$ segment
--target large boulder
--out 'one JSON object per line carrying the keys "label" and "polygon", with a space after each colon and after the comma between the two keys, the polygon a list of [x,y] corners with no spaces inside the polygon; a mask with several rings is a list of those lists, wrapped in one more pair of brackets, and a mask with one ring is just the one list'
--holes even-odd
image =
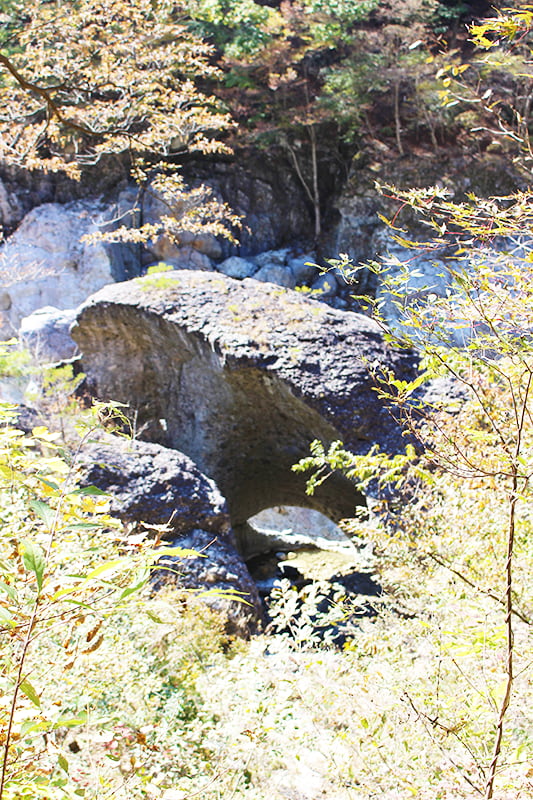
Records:
{"label": "large boulder", "polygon": [[22,346],[29,351],[36,362],[41,363],[55,363],[71,359],[76,355],[77,350],[76,345],[70,335],[70,328],[76,317],[75,309],[60,310],[50,306],[46,306],[35,311],[20,321],[19,335]]}
{"label": "large boulder", "polygon": [[[112,514],[125,522],[130,530],[137,531],[141,523],[154,527],[168,545],[176,548],[176,556],[168,554],[163,557],[153,575],[153,584],[156,590],[169,585],[197,591],[209,588],[208,602],[226,616],[230,631],[246,635],[255,627],[262,614],[257,589],[236,547],[226,502],[214,482],[202,474],[191,459],[179,452],[154,444],[108,436],[105,441],[94,443],[85,448],[79,459],[79,477],[82,485],[93,485],[111,495],[110,508]],[[185,558],[179,552],[184,549],[197,551],[198,555]],[[244,602],[232,598],[228,593],[241,598]]]}
{"label": "large boulder", "polygon": [[137,246],[82,242],[82,236],[102,230],[111,211],[97,202],[80,201],[62,206],[55,203],[48,203],[35,208],[27,214],[17,229],[0,248],[0,279],[3,288],[0,294],[0,337],[8,338],[17,332],[22,319],[43,306],[53,306],[59,309],[73,308],[107,283],[132,277],[140,272],[139,252]]}
{"label": "large boulder", "polygon": [[110,512],[129,524],[143,522],[150,525],[169,526],[163,538],[174,538],[198,528],[227,537],[230,532],[230,521],[226,503],[215,483],[200,472],[192,460],[180,452],[156,444],[108,436],[105,441],[94,443],[85,447],[80,457],[80,475],[83,485],[94,485],[112,496]]}
{"label": "large boulder", "polygon": [[311,498],[305,494],[305,477],[292,472],[292,465],[308,453],[311,440],[320,439],[327,445],[338,438],[356,452],[366,452],[375,442],[392,451],[404,447],[399,429],[376,392],[369,366],[391,368],[410,375],[413,365],[410,357],[387,348],[377,325],[364,316],[336,311],[290,290],[249,279],[240,282],[224,276],[198,272],[175,271],[106,287],[82,305],[72,334],[82,353],[83,369],[96,396],[128,403],[145,437],[187,453],[204,473],[215,480],[228,501],[233,524],[239,524],[263,509],[277,505],[313,506],[334,520],[350,515],[363,499],[343,477],[330,478]]}

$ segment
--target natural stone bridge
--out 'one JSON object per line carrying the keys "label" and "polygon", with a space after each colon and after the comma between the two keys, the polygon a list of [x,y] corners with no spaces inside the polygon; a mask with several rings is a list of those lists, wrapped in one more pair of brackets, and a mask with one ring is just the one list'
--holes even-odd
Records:
{"label": "natural stone bridge", "polygon": [[412,372],[412,358],[387,348],[377,325],[364,316],[338,311],[295,292],[252,280],[237,281],[207,272],[174,271],[107,286],[82,305],[72,333],[82,353],[83,368],[96,397],[128,403],[142,438],[182,451],[208,476],[214,479],[227,499],[233,525],[240,524],[259,511],[278,504],[315,507],[334,520],[352,515],[355,505],[365,501],[347,480],[335,475],[310,498],[305,493],[305,478],[292,472],[290,467],[309,452],[309,442],[320,438],[326,445],[338,438],[356,452],[365,452],[374,442],[393,450],[401,446],[401,433],[376,393],[367,363],[385,365],[405,374]]}

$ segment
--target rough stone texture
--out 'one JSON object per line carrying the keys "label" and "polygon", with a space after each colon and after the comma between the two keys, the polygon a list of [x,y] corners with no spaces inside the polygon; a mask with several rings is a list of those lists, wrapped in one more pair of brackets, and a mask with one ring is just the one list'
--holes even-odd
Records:
{"label": "rough stone texture", "polygon": [[352,258],[355,264],[362,263],[374,257],[379,248],[376,244],[375,235],[383,230],[384,226],[377,215],[379,208],[379,201],[374,190],[361,197],[354,193],[361,187],[349,184],[344,192],[336,203],[336,209],[338,220],[326,245],[326,250],[334,257],[341,253],[346,253]]}
{"label": "rough stone texture", "polygon": [[184,165],[183,175],[193,186],[201,182],[210,186],[218,197],[228,203],[234,212],[242,216],[242,229],[238,233],[239,245],[234,245],[226,241],[220,241],[224,256],[237,255],[244,257],[281,247],[293,247],[298,243],[308,242],[313,236],[313,216],[304,189],[282,151],[258,154],[249,151],[236,153],[233,161],[194,162]]}
{"label": "rough stone texture", "polygon": [[[155,259],[172,265],[179,269],[196,269],[210,271],[214,268],[211,258],[206,251],[220,253],[220,247],[208,247],[206,238],[199,238],[195,240],[190,237],[184,238],[178,245],[165,234],[161,234],[153,241],[147,244],[146,248],[148,252],[150,260]],[[148,220],[153,222],[157,221],[157,215],[153,214]],[[199,244],[199,249],[193,245]]]}
{"label": "rough stone texture", "polygon": [[27,213],[38,206],[50,203],[66,204],[77,200],[97,197],[104,198],[105,203],[112,202],[118,192],[127,185],[129,170],[127,158],[122,159],[110,155],[101,157],[98,163],[85,168],[80,180],[75,180],[60,172],[45,172],[38,170],[29,170],[19,166],[0,164],[0,176],[9,200],[10,211],[8,217],[2,221],[6,234],[11,234]]}
{"label": "rough stone texture", "polygon": [[183,243],[187,242],[196,250],[212,259],[217,259],[221,258],[223,254],[222,247],[219,241],[212,234],[198,235],[189,234],[188,236],[184,235],[182,237]]}
{"label": "rough stone texture", "polygon": [[213,263],[210,258],[206,254],[199,251],[190,246],[184,246],[177,251],[173,257],[166,258],[160,255],[160,260],[165,263],[172,265],[177,269],[187,269],[209,271],[214,271]]}
{"label": "rough stone texture", "polygon": [[[154,444],[109,437],[104,441],[87,447],[80,457],[80,481],[82,485],[94,485],[112,495],[111,512],[135,529],[140,522],[160,526],[169,525],[162,538],[170,539],[170,546],[197,551],[202,554],[194,557],[163,556],[152,576],[155,590],[167,585],[177,585],[186,589],[211,590],[215,593],[205,599],[225,615],[232,632],[246,635],[256,626],[262,615],[257,589],[234,543],[227,506],[215,483],[200,472],[194,463],[182,453]],[[246,603],[223,597],[220,592],[240,593]]]}
{"label": "rough stone texture", "polygon": [[215,483],[200,472],[192,460],[182,453],[158,445],[136,440],[132,441],[109,436],[105,441],[86,446],[80,457],[80,479],[83,485],[94,485],[112,495],[111,513],[128,523],[144,522],[148,524],[169,525],[169,531],[163,538],[174,538],[198,528],[226,537],[230,536],[230,522],[226,503]]}
{"label": "rough stone texture", "polygon": [[33,209],[24,219],[16,231],[0,249],[0,274],[4,288],[1,299],[0,324],[0,336],[7,338],[17,332],[21,319],[48,304],[61,309],[71,308],[79,304],[90,294],[110,282],[127,278],[139,273],[135,247],[81,243],[82,236],[99,229],[107,215],[107,210],[99,204],[81,201],[67,205],[46,204]]}
{"label": "rough stone texture", "polygon": [[[163,232],[159,234],[145,244],[145,261],[160,260],[183,269],[212,269],[211,259],[218,259],[222,257],[222,246],[214,236],[209,234],[200,234],[183,231],[179,237],[179,241],[175,241]],[[179,217],[187,209],[184,202],[178,202],[175,207],[170,207],[168,203],[157,190],[150,187],[143,193],[141,203],[143,224],[149,224],[160,225],[163,217]],[[135,202],[138,206],[140,201],[136,197]]]}
{"label": "rough stone texture", "polygon": [[19,203],[15,195],[9,192],[4,182],[0,178],[0,233],[13,227],[18,222],[22,215]]}
{"label": "rough stone texture", "polygon": [[47,306],[37,310],[21,321],[19,332],[21,343],[31,354],[36,361],[43,363],[54,363],[70,359],[76,355],[77,347],[70,335],[70,328],[76,317],[76,311],[72,309],[68,310],[60,310],[51,306]]}
{"label": "rough stone texture", "polygon": [[339,476],[326,481],[312,498],[305,494],[305,478],[291,471],[292,464],[309,453],[309,443],[316,438],[328,443],[340,438],[355,451],[364,452],[375,442],[389,448],[404,448],[400,432],[373,390],[374,384],[364,360],[410,372],[411,358],[391,351],[383,344],[378,326],[363,316],[335,311],[297,293],[252,280],[236,281],[221,275],[181,271],[108,286],[86,302],[71,333],[83,354],[82,365],[97,396],[129,403],[141,426],[146,424],[145,437],[187,453],[203,472],[215,480],[228,501],[233,524],[241,523],[264,508],[280,505],[313,506],[334,520],[353,514],[354,504],[364,502],[349,482]]}

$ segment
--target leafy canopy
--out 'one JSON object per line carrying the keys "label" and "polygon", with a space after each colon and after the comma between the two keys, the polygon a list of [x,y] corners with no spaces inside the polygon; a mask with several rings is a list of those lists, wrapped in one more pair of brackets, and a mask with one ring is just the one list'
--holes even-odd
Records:
{"label": "leafy canopy", "polygon": [[[211,135],[230,126],[229,116],[219,110],[214,99],[200,92],[195,82],[215,75],[216,71],[209,63],[211,49],[173,20],[170,3],[144,0],[132,4],[118,0],[83,0],[79,3],[44,3],[35,0],[25,6],[24,24],[0,48],[1,81],[0,156],[5,162],[53,170],[65,170],[76,177],[82,164],[93,163],[107,153],[129,153],[133,159],[139,154],[152,154],[165,157],[179,151],[220,152],[225,147]],[[6,56],[6,48],[15,39],[18,51]]]}

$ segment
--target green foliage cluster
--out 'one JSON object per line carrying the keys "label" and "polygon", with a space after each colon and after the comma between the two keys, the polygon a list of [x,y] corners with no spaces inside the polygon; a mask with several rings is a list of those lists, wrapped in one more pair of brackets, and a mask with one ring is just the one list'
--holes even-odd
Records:
{"label": "green foliage cluster", "polygon": [[2,683],[2,702],[0,712],[2,759],[0,790],[2,798],[63,796],[59,790],[66,785],[66,760],[58,741],[65,729],[83,724],[87,710],[81,703],[75,709],[64,697],[61,685],[68,685],[70,669],[76,654],[97,648],[101,640],[101,621],[147,580],[147,563],[136,556],[131,559],[117,553],[116,524],[105,512],[105,503],[97,490],[77,488],[72,467],[57,441],[58,437],[41,426],[28,435],[17,428],[15,410],[4,406],[1,410],[0,448],[1,572],[0,591]]}
{"label": "green foliage cluster", "polygon": [[278,9],[249,0],[239,0],[233,3],[222,0],[191,0],[180,7],[192,30],[218,47],[227,59],[252,60],[280,40],[288,36],[305,40],[307,48],[318,48],[349,40],[353,27],[366,19],[377,4],[376,0],[309,0],[293,4],[290,8],[282,6]]}
{"label": "green foliage cluster", "polygon": [[269,25],[276,22],[279,15],[267,6],[262,6],[251,0],[241,0],[235,3],[224,0],[194,0],[183,7],[183,12],[190,20],[188,24],[192,31],[211,42],[226,54],[228,58],[241,58],[250,56],[266,46],[270,38]]}
{"label": "green foliage cluster", "polygon": [[[128,544],[120,523],[108,515],[109,497],[93,487],[79,488],[76,482],[76,454],[61,444],[59,436],[40,426],[27,433],[17,427],[17,409],[4,405],[0,409],[0,664],[0,794],[1,800],[124,797],[160,797],[176,777],[191,773],[195,761],[205,767],[206,754],[200,743],[208,721],[201,712],[195,682],[204,661],[227,644],[222,624],[214,613],[199,605],[189,613],[185,597],[151,600],[147,588],[151,567],[163,554],[181,555],[179,548],[154,548],[148,538],[138,537]],[[82,436],[77,449],[95,432],[92,414],[77,421]],[[96,410],[100,418],[106,410],[101,404]],[[164,765],[155,754],[164,753]],[[190,738],[183,743],[184,728]]]}
{"label": "green foliage cluster", "polygon": [[[492,243],[493,231],[515,237],[530,224],[529,196],[517,196],[498,209],[494,203],[472,198],[472,204],[455,205],[435,189],[398,193],[399,200],[422,212],[436,231],[435,248],[455,239],[457,256],[463,256],[462,266],[450,264],[446,271],[448,290],[441,296],[430,286],[409,294],[410,269],[406,264],[374,266],[382,281],[379,297],[362,299],[387,331],[392,346],[414,349],[421,355],[419,376],[411,382],[398,379],[388,370],[372,366],[379,395],[405,427],[405,432],[416,445],[407,445],[405,453],[393,456],[372,449],[365,455],[352,455],[337,441],[326,451],[320,441],[312,444],[312,453],[295,468],[314,472],[309,484],[310,493],[335,470],[340,470],[374,498],[370,508],[376,521],[373,539],[382,560],[396,566],[385,580],[394,580],[392,592],[408,603],[424,596],[405,573],[427,570],[424,584],[436,568],[449,571],[451,582],[442,598],[445,603],[454,582],[462,585],[462,602],[484,609],[478,620],[471,619],[465,610],[444,633],[459,638],[483,678],[477,681],[471,672],[464,685],[465,666],[455,661],[463,706],[444,722],[441,709],[428,710],[435,698],[414,699],[406,689],[409,704],[434,737],[436,728],[455,735],[464,753],[458,760],[445,748],[459,776],[488,800],[507,789],[519,796],[526,776],[515,769],[533,756],[533,743],[528,734],[529,721],[521,716],[533,680],[529,651],[533,602],[531,573],[533,538],[532,498],[533,428],[533,311],[531,287],[531,254],[527,247],[496,250],[481,244],[485,238]],[[391,327],[379,312],[386,301],[398,312]],[[429,624],[436,641],[443,635],[437,610]],[[480,242],[478,249],[456,245],[466,234]],[[445,660],[439,644],[437,669],[441,672]],[[449,380],[448,391],[437,388],[442,379]],[[424,386],[432,388],[429,396],[421,393]],[[457,398],[450,401],[450,388]]]}
{"label": "green foliage cluster", "polygon": [[450,27],[458,23],[469,11],[468,4],[460,0],[444,0],[444,2],[438,2],[436,7],[433,13],[431,22],[434,31],[436,35],[442,35],[446,34]]}
{"label": "green foliage cluster", "polygon": [[[313,471],[310,492],[337,468],[359,485],[377,491],[373,509],[384,530],[383,556],[421,564],[429,571],[435,563],[464,585],[464,598],[473,604],[485,600],[485,617],[464,627],[463,638],[483,676],[482,684],[471,675],[457,722],[443,724],[439,710],[431,714],[408,694],[410,707],[434,735],[435,726],[455,735],[468,756],[449,759],[464,781],[487,800],[496,796],[520,796],[531,773],[519,775],[514,767],[531,759],[533,744],[527,733],[527,720],[519,718],[532,682],[528,644],[532,621],[531,581],[533,442],[533,309],[531,287],[531,216],[529,192],[489,200],[470,195],[465,203],[454,203],[444,189],[435,187],[402,191],[387,186],[388,197],[395,197],[401,207],[389,223],[406,255],[403,260],[396,256],[370,266],[381,281],[377,297],[359,297],[362,307],[374,315],[392,346],[412,349],[420,354],[420,375],[413,381],[399,380],[390,370],[368,365],[375,375],[378,392],[419,450],[408,444],[405,455],[388,456],[373,449],[365,456],[350,455],[337,441],[327,452],[319,442],[313,443],[311,455],[295,468]],[[492,49],[494,33],[509,39],[528,36],[533,25],[533,11],[529,7],[517,14],[507,13],[476,29],[477,42]],[[427,254],[445,254],[438,282],[447,288],[438,291],[431,282],[422,287],[410,264],[410,252],[422,247]],[[419,215],[433,236],[422,244],[412,241],[401,227],[401,209],[407,207]],[[335,269],[344,267],[348,281],[356,278],[361,267],[342,259],[332,262]],[[390,502],[389,485],[401,486],[409,504]],[[519,140],[529,156],[529,137],[527,129]],[[448,392],[438,394],[438,381],[448,380]],[[454,663],[463,676],[464,666]],[[449,388],[457,398],[450,400]]]}

